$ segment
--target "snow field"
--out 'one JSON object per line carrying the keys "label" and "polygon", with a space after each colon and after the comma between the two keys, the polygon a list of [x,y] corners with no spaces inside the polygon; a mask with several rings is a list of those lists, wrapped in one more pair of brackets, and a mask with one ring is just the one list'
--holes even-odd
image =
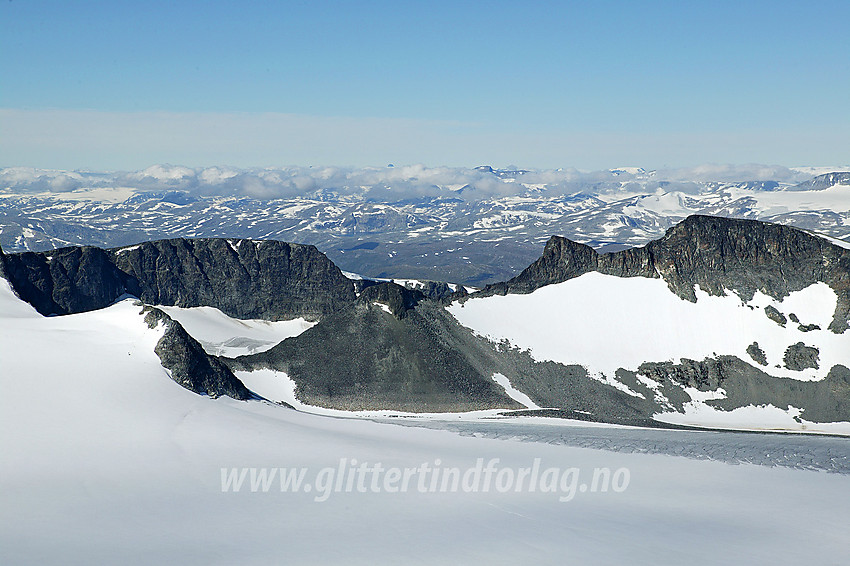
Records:
{"label": "snow field", "polygon": [[[0,562],[7,564],[267,564],[280,562],[307,564],[374,564],[377,559],[412,564],[618,563],[641,564],[716,564],[716,549],[721,542],[724,559],[742,563],[834,563],[844,558],[850,539],[846,527],[850,505],[850,476],[693,460],[659,455],[618,453],[529,442],[458,436],[454,433],[306,414],[259,401],[246,402],[197,396],[171,381],[152,350],[163,329],[148,329],[138,308],[128,299],[101,311],[61,317],[41,317],[22,304],[0,280],[0,454]],[[413,490],[403,493],[337,493],[321,504],[312,493],[288,493],[277,488],[222,492],[222,468],[305,468],[312,474],[341,460],[411,469],[424,463],[468,469],[479,458],[498,461],[499,468],[519,469],[539,458],[545,467],[576,469],[585,484],[595,469],[628,469],[631,480],[624,492],[580,493],[566,504],[553,492],[432,493]]]}
{"label": "snow field", "polygon": [[[680,358],[699,360],[718,355],[735,355],[746,361],[752,361],[745,349],[755,341],[767,355],[768,365],[764,369],[769,375],[805,380],[822,380],[834,364],[850,364],[850,332],[838,335],[827,330],[835,309],[836,295],[826,284],[818,283],[777,301],[758,293],[748,305],[731,292],[721,297],[711,296],[697,288],[697,303],[690,303],[671,293],[663,279],[623,278],[592,272],[562,283],[545,286],[529,294],[513,294],[472,299],[454,303],[446,308],[461,324],[494,341],[508,340],[511,345],[529,351],[535,360],[581,365],[597,376],[611,379],[618,368],[634,370],[644,361],[679,363]],[[819,368],[793,372],[781,366],[786,348],[798,342],[819,346]],[[770,303],[787,315],[794,312],[803,324],[819,324],[820,330],[802,333],[790,319],[784,328],[766,317],[764,309]]]}
{"label": "snow field", "polygon": [[221,356],[234,357],[262,352],[272,348],[286,338],[297,336],[317,323],[299,317],[291,320],[273,322],[259,319],[243,320],[231,318],[216,308],[210,307],[201,307],[185,308],[170,306],[157,306],[172,318],[180,323],[188,333],[201,343],[207,353]]}

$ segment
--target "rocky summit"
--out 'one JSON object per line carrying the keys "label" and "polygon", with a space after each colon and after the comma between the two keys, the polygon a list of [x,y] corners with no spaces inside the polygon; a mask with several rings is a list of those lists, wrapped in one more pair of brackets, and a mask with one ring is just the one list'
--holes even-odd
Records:
{"label": "rocky summit", "polygon": [[42,314],[66,314],[104,308],[126,293],[148,304],[187,307],[212,306],[235,318],[259,318],[277,320],[302,316],[315,319],[355,300],[354,284],[314,246],[272,241],[179,238],[145,243],[128,247],[103,250],[95,247],[71,247],[38,253],[7,254],[2,258],[6,275],[21,298],[30,303]]}
{"label": "rocky summit", "polygon": [[694,290],[697,286],[711,294],[720,295],[726,290],[733,290],[745,299],[750,299],[757,290],[775,298],[781,298],[816,282],[825,282],[835,291],[839,299],[830,329],[842,333],[847,327],[850,310],[850,251],[824,239],[790,227],[756,221],[694,215],[669,229],[663,237],[644,246],[601,255],[588,246],[555,236],[547,242],[542,256],[513,279],[486,287],[479,294],[529,293],[543,286],[565,281],[591,271],[623,277],[662,278],[674,293],[686,300],[696,301]]}

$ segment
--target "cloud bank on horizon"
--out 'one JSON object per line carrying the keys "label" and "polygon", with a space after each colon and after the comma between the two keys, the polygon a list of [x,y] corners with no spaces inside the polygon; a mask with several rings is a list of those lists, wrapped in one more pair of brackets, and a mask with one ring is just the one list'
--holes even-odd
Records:
{"label": "cloud bank on horizon", "polygon": [[[130,187],[138,191],[181,191],[200,196],[242,196],[261,199],[320,197],[326,192],[385,202],[422,198],[451,197],[470,201],[524,194],[530,189],[544,190],[551,196],[573,194],[591,189],[596,192],[629,191],[631,181],[636,192],[646,192],[648,186],[690,193],[700,192],[700,183],[770,181],[791,185],[813,178],[820,168],[794,168],[756,164],[738,165],[707,164],[695,167],[675,168],[648,171],[637,166],[587,172],[572,168],[550,169],[494,169],[488,166],[468,167],[430,167],[420,165],[357,168],[340,166],[265,168],[242,168],[219,166],[195,168],[177,165],[157,164],[138,171],[112,172],[53,170],[18,167],[0,168],[0,194],[62,193],[85,189]],[[823,168],[847,171],[850,167]]]}

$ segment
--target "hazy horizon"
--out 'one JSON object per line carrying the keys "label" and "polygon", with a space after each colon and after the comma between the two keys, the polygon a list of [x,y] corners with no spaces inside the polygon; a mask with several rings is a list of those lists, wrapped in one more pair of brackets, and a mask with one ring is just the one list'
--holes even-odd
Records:
{"label": "hazy horizon", "polygon": [[827,23],[850,20],[850,3],[823,1],[805,4],[759,0],[752,2],[717,2],[710,5],[601,2],[587,4],[532,2],[519,5],[438,2],[420,6],[384,2],[281,4],[207,2],[201,10],[189,3],[75,5],[59,2],[4,2],[0,10],[0,70],[5,78],[0,97],[0,152],[6,165],[61,169],[138,170],[156,163],[180,163],[197,167],[224,164],[240,167],[326,164],[359,167],[423,163],[433,166],[517,165],[528,168],[596,170],[624,166],[660,169],[711,163],[756,163],[831,166],[847,162],[850,151],[850,114],[845,93],[850,89],[847,57]]}

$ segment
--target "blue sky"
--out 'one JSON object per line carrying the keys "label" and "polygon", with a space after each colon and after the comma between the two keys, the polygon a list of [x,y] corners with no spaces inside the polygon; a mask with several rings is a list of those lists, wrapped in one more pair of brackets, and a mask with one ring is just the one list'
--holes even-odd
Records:
{"label": "blue sky", "polygon": [[144,2],[47,2],[14,0],[0,2],[0,164],[66,168],[133,169],[161,161],[196,166],[223,163],[240,166],[300,164],[381,165],[391,162],[436,165],[516,164],[528,167],[684,166],[707,162],[833,165],[850,163],[850,36],[842,27],[850,18],[850,2],[525,2]]}

